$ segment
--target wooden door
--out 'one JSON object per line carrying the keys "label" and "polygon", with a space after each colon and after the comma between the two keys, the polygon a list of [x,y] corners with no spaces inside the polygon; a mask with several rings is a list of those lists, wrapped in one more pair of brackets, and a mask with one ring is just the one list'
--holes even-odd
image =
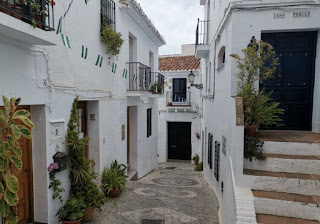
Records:
{"label": "wooden door", "polygon": [[283,121],[278,128],[282,129],[301,130],[311,130],[313,99],[314,80],[315,72],[315,62],[316,46],[317,32],[297,32],[293,33],[274,33],[262,34],[262,39],[267,42],[273,45],[279,59],[279,63],[278,70],[273,79],[269,79],[260,84],[260,88],[265,88],[267,92],[273,91],[272,98],[276,101],[281,103],[280,106],[285,110],[284,114],[280,116]]}
{"label": "wooden door", "polygon": [[168,125],[168,159],[179,160],[191,160],[191,123],[189,122],[169,122]]}
{"label": "wooden door", "polygon": [[[33,179],[32,156],[32,149],[31,140],[21,137],[18,142],[22,151],[22,159],[23,165],[20,171],[11,163],[11,172],[18,178],[19,182],[19,190],[18,194],[19,198],[19,202],[17,206],[18,214],[18,223],[23,224],[33,222]],[[26,109],[30,112],[30,107],[22,106],[17,109]],[[22,122],[17,122],[17,124],[22,124]]]}

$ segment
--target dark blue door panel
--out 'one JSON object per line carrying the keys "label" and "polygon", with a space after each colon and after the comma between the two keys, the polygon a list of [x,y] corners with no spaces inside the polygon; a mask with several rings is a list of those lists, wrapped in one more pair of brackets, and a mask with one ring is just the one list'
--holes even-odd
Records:
{"label": "dark blue door panel", "polygon": [[262,40],[263,40],[273,45],[278,56],[280,65],[279,65],[273,78],[265,81],[260,84],[260,88],[265,88],[267,92],[269,91],[273,91],[272,98],[281,103],[281,108],[285,109],[284,114],[280,116],[283,120],[281,124],[277,129],[307,130],[311,130],[313,100],[316,48],[317,32],[296,32],[294,33],[270,33],[262,34]]}

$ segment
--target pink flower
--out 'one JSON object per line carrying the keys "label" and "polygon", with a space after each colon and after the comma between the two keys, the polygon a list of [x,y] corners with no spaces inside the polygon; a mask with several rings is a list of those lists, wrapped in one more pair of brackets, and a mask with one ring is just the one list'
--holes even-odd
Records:
{"label": "pink flower", "polygon": [[53,163],[51,163],[48,167],[48,171],[50,172],[59,168],[59,166],[57,162]]}

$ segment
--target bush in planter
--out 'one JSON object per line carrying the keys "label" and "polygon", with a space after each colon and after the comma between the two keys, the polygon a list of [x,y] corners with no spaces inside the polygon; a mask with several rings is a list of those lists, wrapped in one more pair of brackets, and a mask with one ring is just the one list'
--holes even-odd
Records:
{"label": "bush in planter", "polygon": [[71,222],[79,221],[79,224],[84,214],[84,210],[86,206],[83,200],[84,199],[69,198],[63,207],[60,208],[57,213],[58,219],[64,221],[73,221]]}
{"label": "bush in planter", "polygon": [[196,156],[193,156],[192,160],[194,161],[195,165],[198,165],[199,161],[199,155],[197,154],[194,155]]}
{"label": "bush in planter", "polygon": [[124,41],[121,37],[121,33],[116,33],[118,32],[114,31],[112,27],[108,25],[107,25],[101,29],[101,40],[106,44],[106,48],[105,51],[107,54],[118,55],[120,52],[121,47]]}
{"label": "bush in planter", "polygon": [[102,190],[105,194],[109,196],[114,197],[122,190],[125,188],[126,180],[124,176],[120,174],[118,169],[110,168],[111,169],[105,168],[104,169],[101,178],[101,186]]}
{"label": "bush in planter", "polygon": [[194,169],[196,171],[203,171],[203,162],[199,162],[201,163],[198,163],[197,167],[196,165]]}
{"label": "bush in planter", "polygon": [[244,146],[244,156],[245,158],[250,160],[251,162],[253,158],[254,158],[260,161],[262,161],[266,159],[265,155],[263,153],[263,148],[264,142],[260,141],[259,138],[259,137],[254,136],[256,137],[245,137]]}
{"label": "bush in planter", "polygon": [[111,168],[112,169],[114,169],[118,171],[119,176],[124,177],[122,178],[127,178],[128,176],[126,174],[127,166],[126,166],[123,164],[119,164],[116,159],[113,163],[112,161]]}
{"label": "bush in planter", "polygon": [[252,39],[252,44],[242,50],[244,57],[241,58],[238,54],[233,54],[229,55],[236,60],[239,71],[236,75],[238,79],[237,85],[238,87],[238,96],[243,97],[244,113],[245,125],[248,126],[271,125],[275,125],[281,120],[277,115],[283,113],[282,109],[278,108],[279,104],[271,99],[272,92],[265,93],[266,90],[256,91],[255,86],[255,82],[259,81],[262,82],[269,78],[273,78],[273,75],[276,71],[278,63],[278,59],[272,46],[266,42],[260,41],[256,43],[255,39]]}

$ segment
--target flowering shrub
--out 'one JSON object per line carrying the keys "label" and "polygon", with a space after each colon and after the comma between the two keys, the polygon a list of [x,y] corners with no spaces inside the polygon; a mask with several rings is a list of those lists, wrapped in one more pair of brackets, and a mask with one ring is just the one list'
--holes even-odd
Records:
{"label": "flowering shrub", "polygon": [[54,193],[53,195],[53,199],[54,199],[58,198],[60,201],[62,205],[63,203],[63,199],[61,195],[61,193],[65,191],[61,186],[61,184],[62,184],[60,180],[56,179],[55,174],[59,167],[58,163],[54,162],[56,163],[51,163],[48,167],[48,169],[50,181],[49,189],[51,189],[52,188]]}

